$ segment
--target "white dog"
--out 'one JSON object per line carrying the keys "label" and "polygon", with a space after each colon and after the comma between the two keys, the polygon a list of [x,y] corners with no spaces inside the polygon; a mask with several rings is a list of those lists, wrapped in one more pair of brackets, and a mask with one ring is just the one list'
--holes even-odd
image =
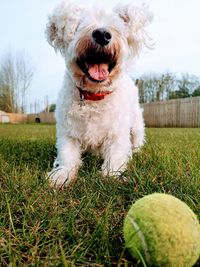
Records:
{"label": "white dog", "polygon": [[151,15],[145,6],[140,8],[129,5],[118,5],[113,11],[97,8],[90,8],[85,6],[77,5],[64,1],[57,7],[49,18],[46,31],[48,41],[55,49],[60,51],[65,60],[66,72],[63,85],[58,98],[56,109],[57,133],[57,157],[54,163],[54,168],[49,175],[50,183],[56,187],[68,186],[77,177],[77,171],[81,164],[81,153],[87,150],[91,150],[100,153],[104,160],[102,167],[103,175],[119,176],[126,168],[127,163],[134,152],[144,144],[144,124],[141,110],[138,99],[138,91],[133,81],[127,74],[127,66],[132,58],[136,57],[146,41],[145,27],[151,19]]}

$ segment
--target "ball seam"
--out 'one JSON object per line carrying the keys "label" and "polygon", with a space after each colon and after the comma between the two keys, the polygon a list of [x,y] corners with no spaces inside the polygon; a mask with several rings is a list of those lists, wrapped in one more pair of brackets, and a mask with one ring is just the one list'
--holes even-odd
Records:
{"label": "ball seam", "polygon": [[128,217],[129,220],[132,225],[136,231],[136,233],[141,241],[141,242],[144,252],[147,263],[150,265],[150,254],[148,252],[148,248],[147,243],[143,234],[135,220],[134,217],[129,214]]}

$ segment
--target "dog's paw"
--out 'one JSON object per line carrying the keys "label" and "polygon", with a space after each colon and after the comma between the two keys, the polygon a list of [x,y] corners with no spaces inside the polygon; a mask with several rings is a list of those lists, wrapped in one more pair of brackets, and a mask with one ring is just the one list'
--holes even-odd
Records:
{"label": "dog's paw", "polygon": [[119,175],[115,177],[116,181],[123,184],[128,184],[129,183],[131,179],[130,176],[127,176],[124,171],[123,173],[122,173]]}
{"label": "dog's paw", "polygon": [[118,172],[110,176],[110,178],[114,181],[116,182],[114,183],[121,184],[127,184],[129,183],[131,179],[130,176],[129,177],[126,173],[126,171],[122,172]]}
{"label": "dog's paw", "polygon": [[133,147],[132,152],[133,150],[134,155],[136,153],[139,153],[141,150],[141,146],[137,147]]}
{"label": "dog's paw", "polygon": [[102,173],[103,177],[111,179],[117,183],[125,184],[130,182],[131,178],[130,177],[126,175],[126,171],[109,171],[109,172],[104,170]]}
{"label": "dog's paw", "polygon": [[69,172],[66,167],[59,166],[59,167],[54,168],[51,172],[47,173],[47,178],[49,181],[50,187],[58,189],[63,189],[70,186],[76,179],[76,177],[75,173]]}

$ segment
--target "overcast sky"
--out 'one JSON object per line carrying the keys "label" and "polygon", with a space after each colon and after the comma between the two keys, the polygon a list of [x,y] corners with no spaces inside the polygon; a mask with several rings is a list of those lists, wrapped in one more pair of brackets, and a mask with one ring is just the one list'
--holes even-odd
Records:
{"label": "overcast sky", "polygon": [[[55,53],[52,47],[46,42],[44,33],[47,16],[60,0],[0,0],[0,58],[10,49],[14,53],[24,50],[30,56],[35,67],[35,71],[34,78],[29,93],[29,102],[34,102],[36,98],[42,101],[48,94],[50,102],[55,102],[58,91],[61,87],[64,71],[64,61],[59,54]],[[154,15],[154,19],[148,30],[149,35],[151,36],[155,44],[154,49],[140,55],[135,68],[135,76],[147,72],[159,72],[172,71],[178,74],[187,72],[195,75],[200,76],[200,0],[145,0],[141,1],[137,0],[128,1],[124,0],[123,3],[129,2],[139,4],[146,3]],[[100,0],[101,4],[107,6],[113,6],[121,1],[117,0]],[[77,3],[81,2],[86,4],[98,2],[93,0],[74,0],[73,2]]]}

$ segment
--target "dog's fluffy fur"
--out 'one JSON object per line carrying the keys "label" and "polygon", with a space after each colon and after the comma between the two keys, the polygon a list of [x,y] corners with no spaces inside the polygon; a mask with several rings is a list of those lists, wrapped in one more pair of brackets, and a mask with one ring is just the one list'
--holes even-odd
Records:
{"label": "dog's fluffy fur", "polygon": [[[62,88],[59,94],[56,107],[57,137],[57,157],[54,164],[54,168],[49,176],[52,185],[58,187],[68,186],[76,177],[77,171],[81,164],[81,153],[89,149],[90,150],[100,153],[104,161],[102,168],[103,175],[119,176],[126,168],[128,160],[132,157],[132,153],[142,146],[144,142],[144,124],[141,110],[138,99],[138,91],[133,81],[127,74],[127,65],[131,58],[134,59],[146,43],[146,36],[145,27],[151,19],[151,15],[148,11],[146,7],[136,7],[129,5],[119,5],[109,12],[105,9],[95,8],[89,8],[85,6],[77,5],[64,1],[55,9],[49,18],[46,30],[47,39],[50,44],[61,53],[65,60],[66,66],[66,71]],[[96,43],[93,37],[93,31],[100,28],[107,30],[111,35],[112,38],[108,44],[103,46]],[[81,101],[80,96],[79,88],[92,93],[112,92],[110,94],[106,94],[104,99],[97,101],[87,100]],[[97,73],[99,65],[107,73],[103,80],[93,80],[88,72],[89,64],[97,67]]]}

